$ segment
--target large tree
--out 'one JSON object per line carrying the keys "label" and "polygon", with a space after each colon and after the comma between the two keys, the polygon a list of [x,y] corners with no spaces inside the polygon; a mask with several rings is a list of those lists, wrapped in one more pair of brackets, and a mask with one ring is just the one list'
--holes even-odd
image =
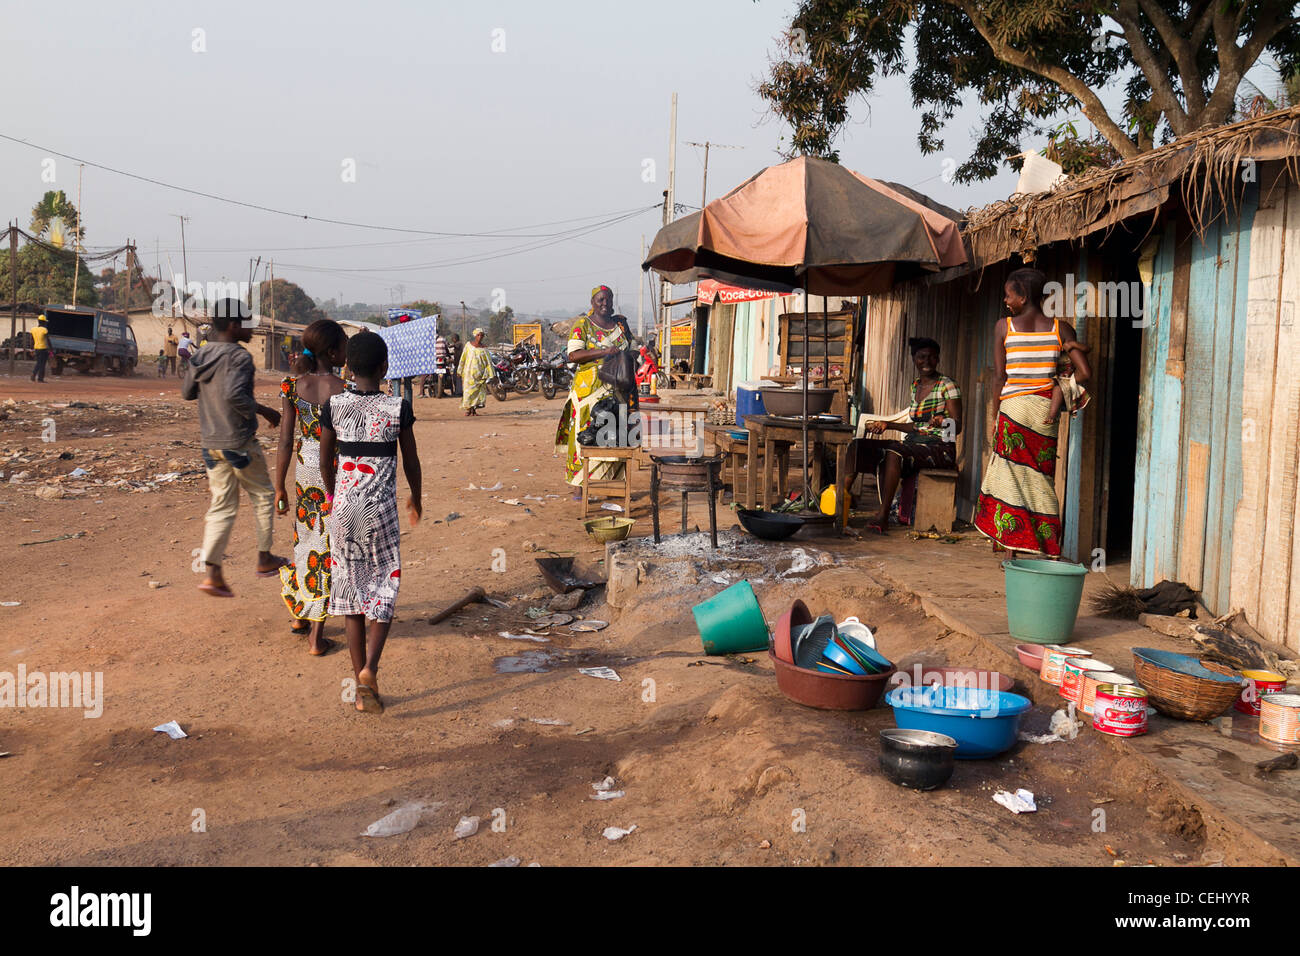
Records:
{"label": "large tree", "polygon": [[317,307],[314,301],[300,286],[286,279],[263,280],[259,287],[259,310],[262,314],[270,316],[274,307],[274,316],[277,321],[286,321],[305,325],[317,320],[327,318],[326,314]]}
{"label": "large tree", "polygon": [[[1248,70],[1267,56],[1285,78],[1300,69],[1300,23],[1294,4],[1277,0],[1109,0],[800,0],[789,34],[790,57],[775,62],[758,91],[793,129],[789,153],[837,157],[834,143],[856,98],[869,96],[882,76],[907,75],[919,120],[918,143],[925,154],[944,150],[943,130],[965,98],[973,96],[983,108],[983,127],[972,152],[951,172],[958,183],[988,178],[1029,139],[1046,135],[1061,139],[1062,120],[1079,110],[1095,126],[1105,153],[1127,160],[1172,137],[1231,121],[1238,107],[1238,89]],[[1123,90],[1122,106],[1108,108],[1100,94],[1112,87]]]}
{"label": "large tree", "polygon": [[[71,304],[77,256],[69,249],[58,250],[29,241],[17,253],[18,286],[17,291],[18,301],[39,306]],[[86,264],[82,260],[77,288],[77,304],[93,306],[100,302],[93,276]],[[0,302],[9,303],[14,293],[10,272],[10,256],[6,253],[0,255]]]}

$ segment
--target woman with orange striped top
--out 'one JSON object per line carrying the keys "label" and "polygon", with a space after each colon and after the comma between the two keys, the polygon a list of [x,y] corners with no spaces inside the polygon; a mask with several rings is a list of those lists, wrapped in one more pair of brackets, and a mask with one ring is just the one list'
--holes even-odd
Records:
{"label": "woman with orange striped top", "polygon": [[1070,323],[1048,317],[1041,311],[1046,277],[1039,269],[1023,268],[1010,273],[1004,285],[1004,301],[1010,315],[998,322],[994,333],[1000,347],[995,347],[995,393],[999,401],[993,454],[983,479],[974,525],[1004,549],[1055,556],[1061,555],[1062,529],[1054,483],[1057,452],[1058,421],[1052,411],[1058,357],[1066,351],[1073,365],[1075,383],[1081,387],[1091,377],[1086,355]]}

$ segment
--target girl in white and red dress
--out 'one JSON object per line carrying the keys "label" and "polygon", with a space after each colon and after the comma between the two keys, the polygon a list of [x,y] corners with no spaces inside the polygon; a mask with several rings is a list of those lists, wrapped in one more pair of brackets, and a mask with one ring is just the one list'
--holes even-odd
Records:
{"label": "girl in white and red dress", "polygon": [[328,614],[344,616],[348,645],[357,682],[356,709],[369,712],[383,712],[377,682],[379,662],[393,616],[400,580],[400,535],[396,480],[398,449],[410,491],[406,506],[411,524],[417,524],[421,516],[422,478],[413,431],[414,414],[408,401],[384,394],[379,387],[387,371],[387,345],[376,333],[362,332],[348,340],[347,361],[355,379],[353,388],[331,397],[321,410],[321,473],[325,485],[331,552],[331,584]]}

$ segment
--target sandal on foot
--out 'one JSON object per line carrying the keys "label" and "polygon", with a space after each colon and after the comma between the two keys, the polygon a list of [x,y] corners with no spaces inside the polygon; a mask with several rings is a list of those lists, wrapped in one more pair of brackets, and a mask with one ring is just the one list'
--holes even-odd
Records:
{"label": "sandal on foot", "polygon": [[219,586],[209,582],[203,582],[197,586],[199,590],[211,596],[225,598],[233,598],[235,594],[227,587]]}
{"label": "sandal on foot", "polygon": [[372,713],[383,713],[383,705],[376,690],[368,685],[359,683],[356,692],[356,709],[363,712]]}
{"label": "sandal on foot", "polygon": [[296,635],[305,635],[310,633],[311,627],[311,621],[300,621],[291,625],[290,632]]}
{"label": "sandal on foot", "polygon": [[877,535],[888,535],[887,522],[877,522],[873,521],[866,524],[866,529]]}
{"label": "sandal on foot", "polygon": [[322,637],[320,640],[320,650],[315,650],[309,649],[308,653],[312,656],[326,656],[335,650],[340,646],[339,642],[335,641],[331,639]]}

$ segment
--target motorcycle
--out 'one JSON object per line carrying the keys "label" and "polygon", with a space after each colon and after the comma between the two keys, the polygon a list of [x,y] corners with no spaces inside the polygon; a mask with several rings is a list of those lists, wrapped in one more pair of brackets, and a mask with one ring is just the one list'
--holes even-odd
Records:
{"label": "motorcycle", "polygon": [[537,378],[532,350],[524,343],[505,353],[489,352],[494,375],[488,384],[488,389],[498,401],[504,401],[510,392],[526,393],[535,389],[537,385]]}
{"label": "motorcycle", "polygon": [[573,378],[573,370],[564,353],[557,353],[548,360],[539,364],[538,375],[541,390],[547,400],[553,399],[559,390],[568,391],[572,384]]}

